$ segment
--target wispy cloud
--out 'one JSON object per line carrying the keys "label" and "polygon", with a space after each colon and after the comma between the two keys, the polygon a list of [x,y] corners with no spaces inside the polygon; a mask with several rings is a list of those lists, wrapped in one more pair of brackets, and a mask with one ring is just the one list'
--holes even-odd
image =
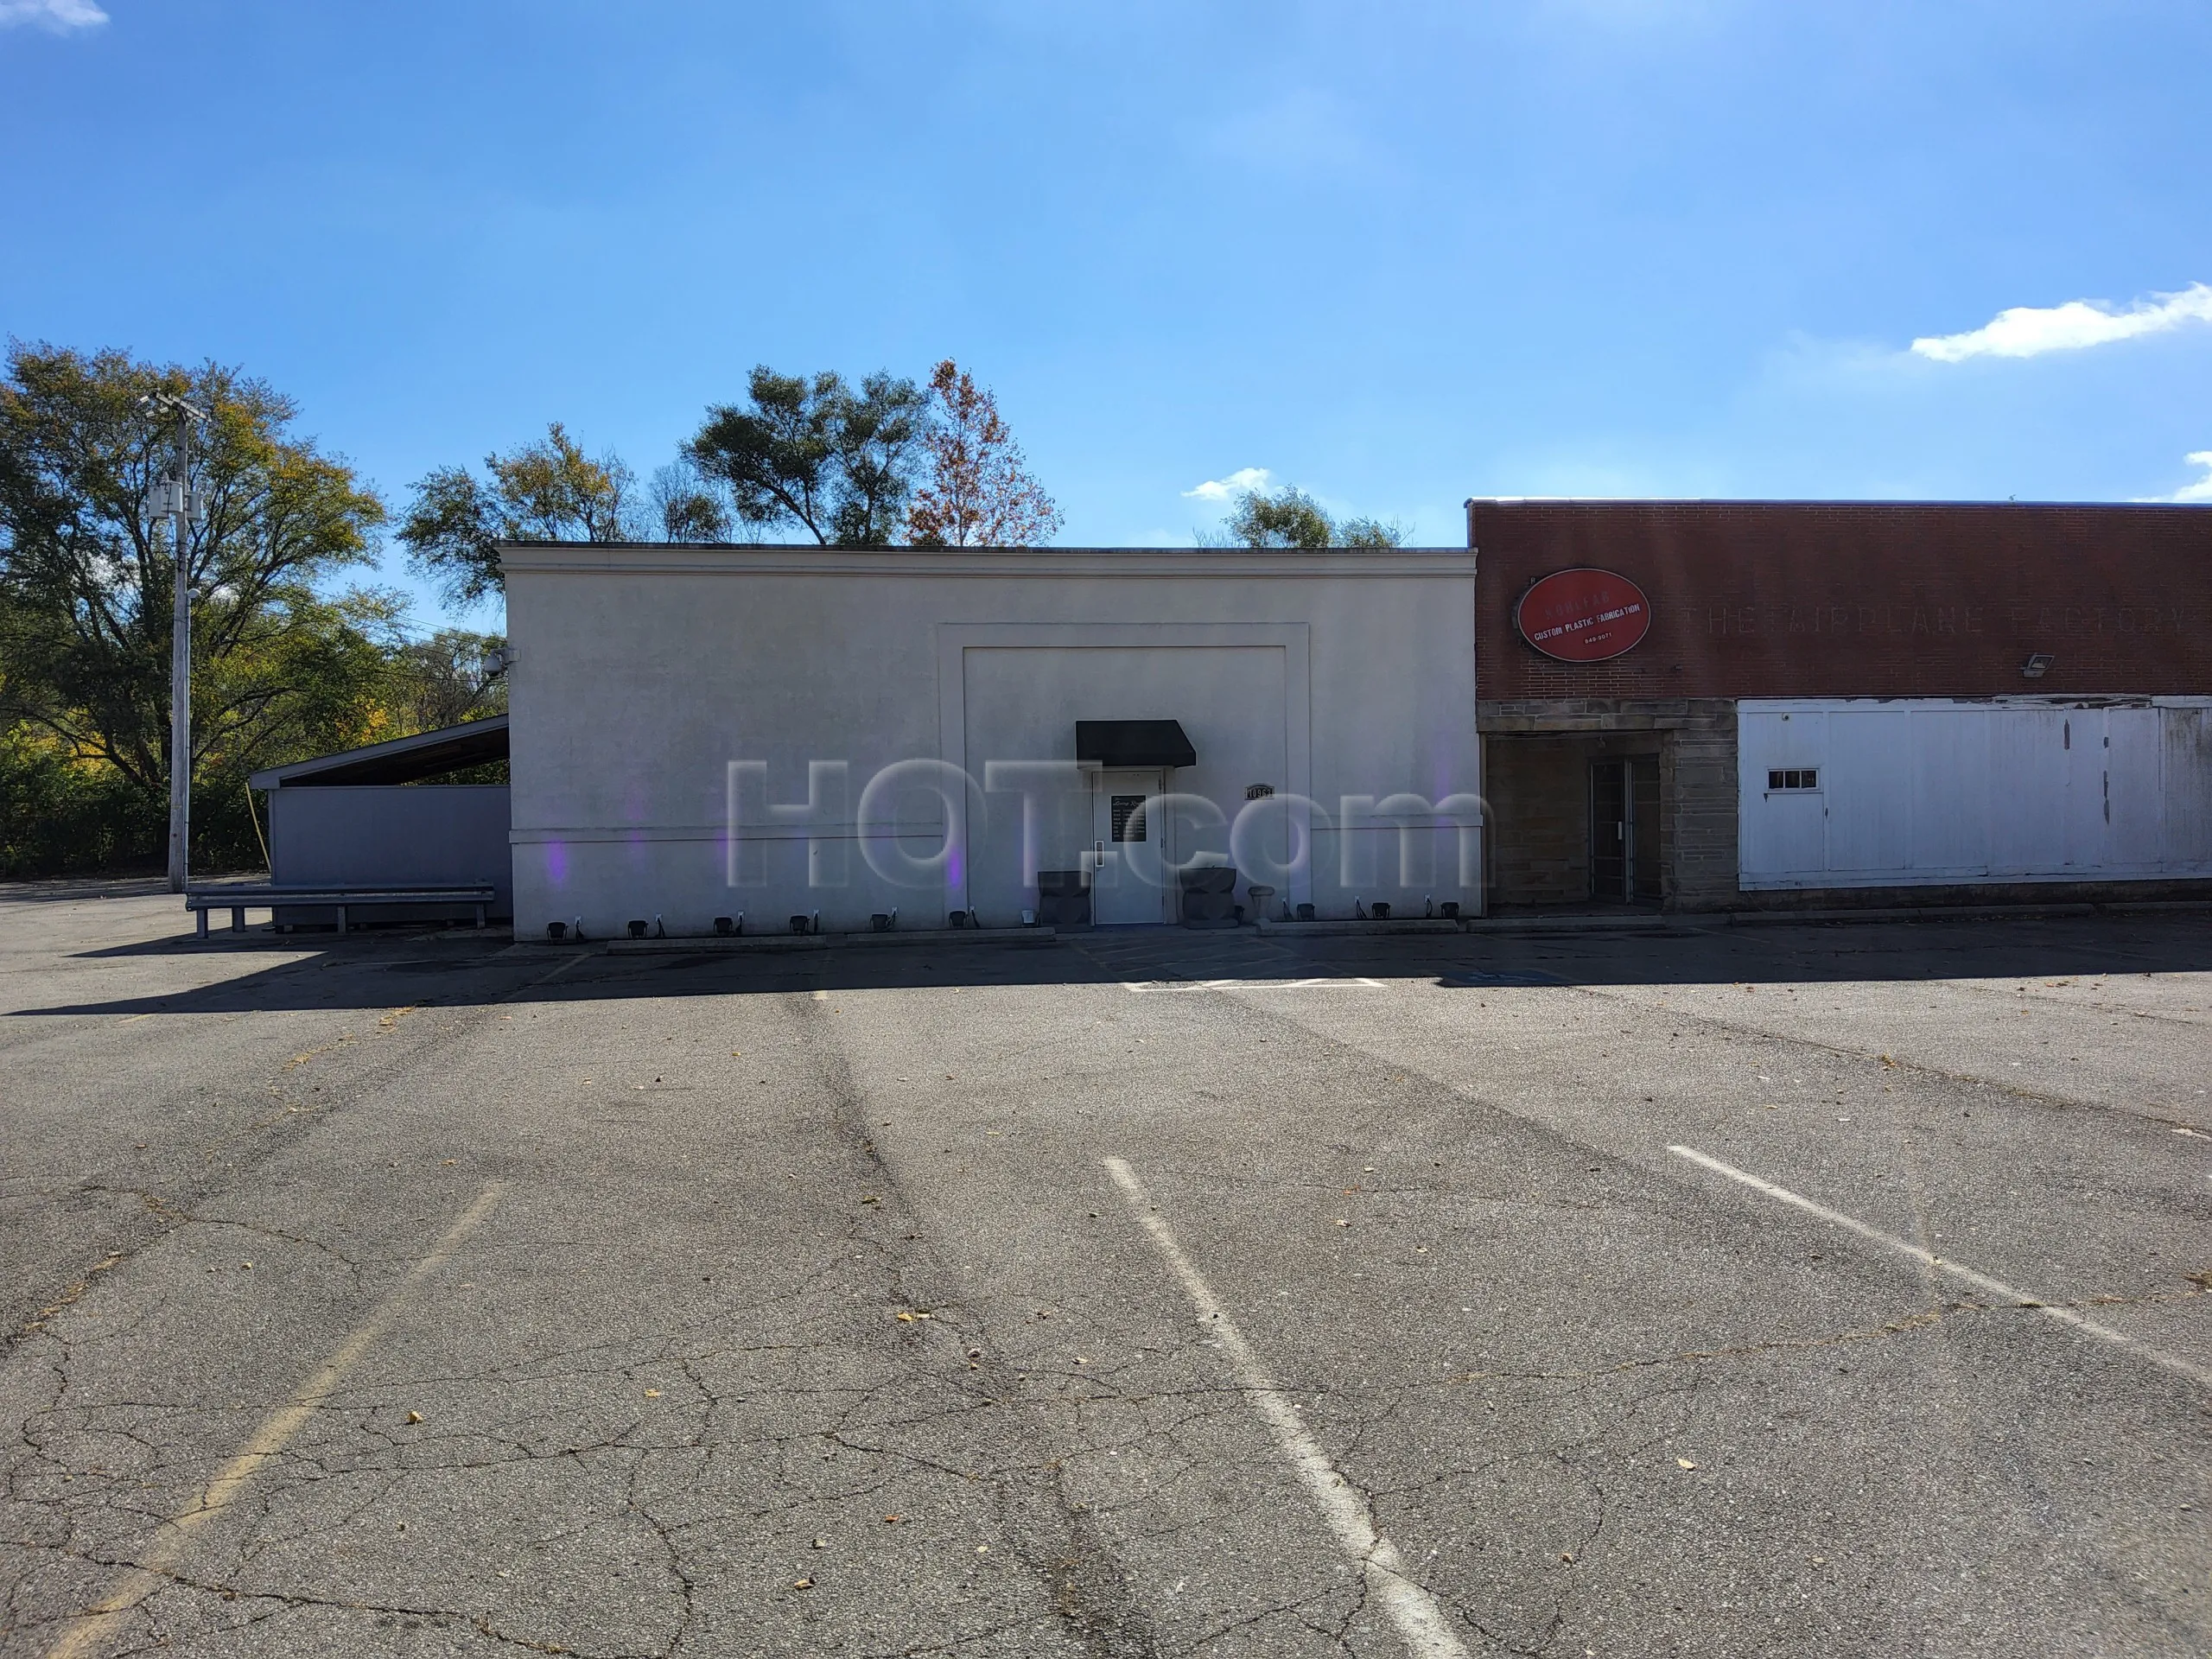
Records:
{"label": "wispy cloud", "polygon": [[1243,467],[1230,473],[1224,479],[1206,480],[1182,493],[1185,498],[1215,501],[1225,501],[1249,490],[1265,490],[1272,477],[1271,471],[1263,467]]}
{"label": "wispy cloud", "polygon": [[2172,329],[2189,322],[2212,322],[2212,287],[2199,282],[2177,293],[2157,295],[2120,311],[2097,302],[2075,301],[2050,308],[2015,307],[2004,310],[1983,327],[1956,334],[1915,339],[1910,349],[1916,354],[1941,362],[1954,363],[1980,356],[2025,358],[2050,352],[2079,349]]}
{"label": "wispy cloud", "polygon": [[103,25],[109,22],[108,15],[92,0],[0,0],[0,28],[31,23],[58,34]]}
{"label": "wispy cloud", "polygon": [[2179,504],[2212,504],[2212,450],[2190,453],[2185,458],[2188,465],[2203,469],[2204,475],[2187,484],[2171,495],[2152,499],[2160,501]]}

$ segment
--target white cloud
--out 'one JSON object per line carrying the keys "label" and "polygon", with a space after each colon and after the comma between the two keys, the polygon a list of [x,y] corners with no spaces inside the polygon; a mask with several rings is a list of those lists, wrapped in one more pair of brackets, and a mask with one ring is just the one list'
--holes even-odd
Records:
{"label": "white cloud", "polygon": [[1955,363],[1977,356],[2030,357],[2049,352],[2082,348],[2168,330],[2190,321],[2212,322],[2212,287],[2199,282],[2177,293],[2157,295],[2120,312],[2096,302],[2074,301],[2052,308],[2008,308],[1983,327],[1956,334],[1915,339],[1911,353],[1941,362]]}
{"label": "white cloud", "polygon": [[0,0],[0,28],[26,23],[35,24],[57,34],[105,24],[109,16],[92,0]]}
{"label": "white cloud", "polygon": [[1260,467],[1243,467],[1230,473],[1223,480],[1209,480],[1182,493],[1186,498],[1216,501],[1225,501],[1249,490],[1265,490],[1273,476],[1269,469]]}
{"label": "white cloud", "polygon": [[2162,501],[2180,504],[2212,504],[2212,449],[2189,454],[2185,459],[2189,465],[2204,469],[2204,475],[2186,485],[2171,495],[2153,499]]}

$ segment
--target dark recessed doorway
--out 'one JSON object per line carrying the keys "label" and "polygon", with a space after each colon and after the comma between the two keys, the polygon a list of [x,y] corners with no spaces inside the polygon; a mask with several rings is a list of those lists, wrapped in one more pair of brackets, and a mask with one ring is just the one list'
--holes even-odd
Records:
{"label": "dark recessed doorway", "polygon": [[1661,897],[1660,770],[1656,756],[1594,760],[1590,767],[1590,870],[1592,899],[1626,903],[1657,903]]}

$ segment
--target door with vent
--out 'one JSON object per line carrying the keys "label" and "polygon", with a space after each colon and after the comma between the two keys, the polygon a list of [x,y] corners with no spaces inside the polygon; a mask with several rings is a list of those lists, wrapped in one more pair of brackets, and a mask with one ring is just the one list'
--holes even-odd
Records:
{"label": "door with vent", "polygon": [[1151,770],[1101,770],[1093,779],[1093,844],[1088,861],[1092,871],[1092,917],[1096,925],[1158,924],[1169,919],[1167,874],[1173,859],[1164,842],[1170,827],[1170,816],[1154,805],[1164,791],[1164,772]]}

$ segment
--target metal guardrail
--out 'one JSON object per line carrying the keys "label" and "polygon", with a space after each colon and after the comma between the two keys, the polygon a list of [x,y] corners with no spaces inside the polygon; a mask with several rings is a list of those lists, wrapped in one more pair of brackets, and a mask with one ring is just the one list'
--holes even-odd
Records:
{"label": "metal guardrail", "polygon": [[250,907],[334,909],[340,934],[348,930],[350,911],[385,906],[448,904],[469,907],[478,929],[486,926],[488,906],[496,899],[496,887],[488,883],[398,887],[355,887],[228,884],[187,889],[186,909],[196,916],[198,938],[207,938],[210,911],[230,910],[232,931],[245,931],[245,912]]}

